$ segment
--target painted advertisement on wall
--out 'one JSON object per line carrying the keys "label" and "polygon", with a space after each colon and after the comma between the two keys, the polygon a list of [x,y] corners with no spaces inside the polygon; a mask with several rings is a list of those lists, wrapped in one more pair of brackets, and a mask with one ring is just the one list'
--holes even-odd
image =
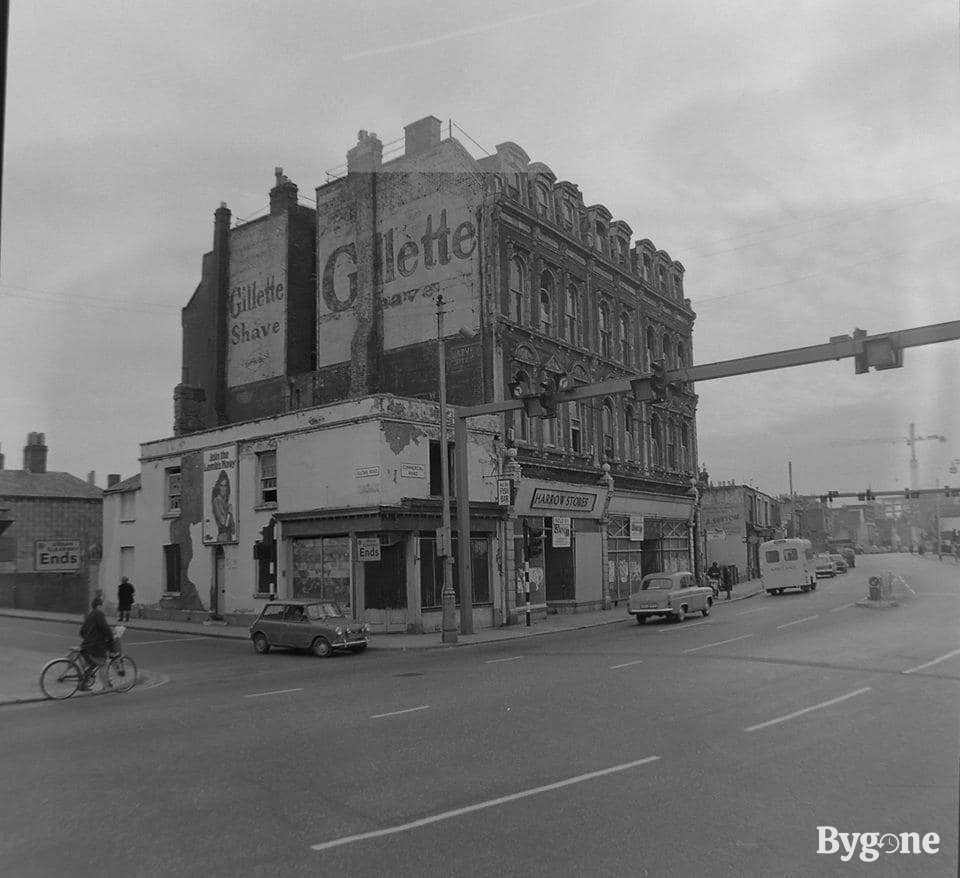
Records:
{"label": "painted advertisement on wall", "polygon": [[287,286],[286,265],[287,216],[276,216],[232,230],[230,239],[229,296],[227,310],[227,386],[235,387],[285,374],[285,357]]}
{"label": "painted advertisement on wall", "polygon": [[208,545],[234,543],[238,542],[237,523],[237,501],[238,483],[237,450],[235,444],[211,449],[206,449],[203,453],[203,544]]}
{"label": "painted advertisement on wall", "polygon": [[[476,293],[479,241],[475,209],[465,200],[451,193],[414,200],[380,216],[371,256],[376,262],[382,283],[380,298],[385,351],[436,338],[436,299],[441,294],[445,302],[445,335],[456,335],[463,326],[476,332],[479,326],[479,304]],[[318,233],[319,296],[318,301],[318,366],[349,361],[353,336],[358,324],[354,311],[359,293],[357,267],[358,251],[351,222],[345,221]]]}

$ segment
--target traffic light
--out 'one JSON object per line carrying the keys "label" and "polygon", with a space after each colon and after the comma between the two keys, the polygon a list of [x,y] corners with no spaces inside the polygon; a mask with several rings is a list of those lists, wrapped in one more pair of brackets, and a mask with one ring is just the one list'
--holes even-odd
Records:
{"label": "traffic light", "polygon": [[865,493],[866,500],[871,503],[875,498],[874,493],[869,488]]}
{"label": "traffic light", "polygon": [[852,335],[854,346],[854,358],[855,374],[862,374],[867,372],[872,368],[876,370],[883,370],[902,367],[903,363],[903,351],[898,343],[896,334],[879,336],[867,340],[867,331],[855,328]]}
{"label": "traffic light", "polygon": [[919,491],[912,491],[907,488],[904,492],[905,499],[919,499],[920,495]]}
{"label": "traffic light", "polygon": [[944,493],[947,498],[953,497],[960,496],[960,489],[952,489],[948,486],[944,486]]}
{"label": "traffic light", "polygon": [[543,413],[542,418],[556,418],[560,392],[568,388],[569,380],[566,373],[555,373],[543,372],[540,384],[541,392],[539,396],[539,400]]}
{"label": "traffic light", "polygon": [[824,495],[820,495],[819,499],[822,504],[832,504],[834,498],[840,495],[838,491],[829,491]]}
{"label": "traffic light", "polygon": [[508,389],[512,398],[519,399],[529,395],[531,391],[529,377],[523,372],[519,370],[508,384]]}

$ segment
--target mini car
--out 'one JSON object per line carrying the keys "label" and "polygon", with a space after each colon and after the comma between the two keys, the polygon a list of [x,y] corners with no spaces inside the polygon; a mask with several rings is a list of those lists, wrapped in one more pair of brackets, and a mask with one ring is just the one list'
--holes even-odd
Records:
{"label": "mini car", "polygon": [[360,652],[368,646],[369,625],[352,621],[345,616],[340,606],[334,602],[328,601],[301,599],[269,601],[249,629],[255,652],[266,655],[273,647],[310,650],[318,657],[328,657],[335,651],[345,651]]}
{"label": "mini car", "polygon": [[848,572],[848,566],[846,561],[841,554],[830,554],[829,558],[833,561],[836,573],[840,574]]}
{"label": "mini car", "polygon": [[815,571],[817,577],[836,577],[837,571],[834,562],[829,554],[818,554],[815,558]]}
{"label": "mini car", "polygon": [[692,573],[685,571],[667,573],[651,573],[644,576],[640,582],[632,584],[628,604],[628,613],[636,617],[638,624],[644,624],[647,618],[654,616],[663,616],[681,623],[687,616],[698,611],[705,617],[709,615],[713,602],[713,592],[710,587],[698,586]]}

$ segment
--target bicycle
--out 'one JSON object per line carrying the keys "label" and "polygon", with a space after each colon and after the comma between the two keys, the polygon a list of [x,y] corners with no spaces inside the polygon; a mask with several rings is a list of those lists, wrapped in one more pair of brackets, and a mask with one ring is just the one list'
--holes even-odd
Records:
{"label": "bicycle", "polygon": [[[45,665],[40,676],[41,689],[46,697],[55,700],[65,700],[81,689],[89,689],[93,683],[97,672],[97,665],[84,657],[80,647],[73,647],[65,657],[52,660]],[[123,652],[121,639],[125,629],[122,625],[114,629],[115,650],[109,656],[107,666],[107,678],[115,691],[123,693],[130,690],[136,684],[138,672],[135,661]]]}

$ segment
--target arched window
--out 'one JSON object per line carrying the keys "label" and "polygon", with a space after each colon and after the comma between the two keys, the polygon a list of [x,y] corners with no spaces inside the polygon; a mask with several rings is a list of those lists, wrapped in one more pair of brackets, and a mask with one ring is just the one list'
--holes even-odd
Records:
{"label": "arched window", "polygon": [[668,422],[666,427],[667,464],[670,469],[674,470],[678,469],[677,446],[677,432],[676,425]]}
{"label": "arched window", "polygon": [[565,338],[574,345],[580,341],[577,334],[579,327],[580,297],[579,291],[575,285],[571,284],[567,287],[566,296]]}
{"label": "arched window", "polygon": [[554,287],[553,276],[547,271],[543,271],[540,277],[540,330],[545,334],[550,334],[552,329],[552,303]]}
{"label": "arched window", "polygon": [[615,457],[614,446],[614,419],[612,403],[606,399],[601,406],[601,432],[603,453],[606,459],[612,459]]}
{"label": "arched window", "polygon": [[642,275],[644,279],[649,282],[652,281],[652,260],[649,254],[644,253],[642,260]]}
{"label": "arched window", "polygon": [[577,401],[569,404],[569,441],[568,443],[570,451],[576,453],[581,453],[584,448],[583,423],[583,403]]}
{"label": "arched window", "polygon": [[542,184],[537,184],[536,189],[536,202],[537,212],[540,216],[549,218],[549,192],[546,186]]}
{"label": "arched window", "polygon": [[646,334],[646,366],[649,371],[652,367],[652,363],[656,361],[657,357],[656,340],[656,335],[653,327],[648,327]]}
{"label": "arched window", "polygon": [[545,446],[552,446],[556,444],[555,427],[555,419],[549,418],[542,418],[540,422],[542,426],[542,444]]}
{"label": "arched window", "polygon": [[660,415],[653,413],[650,419],[650,439],[651,463],[655,466],[662,466],[661,448],[662,444],[662,427]]}
{"label": "arched window", "polygon": [[636,459],[635,426],[635,418],[634,409],[630,406],[626,406],[624,413],[624,458],[628,461],[632,461]]}
{"label": "arched window", "polygon": [[676,346],[676,363],[678,367],[686,366],[686,351],[683,342],[678,340]]}
{"label": "arched window", "polygon": [[562,203],[562,209],[563,225],[568,229],[573,229],[574,224],[573,209],[569,200],[564,199]]}
{"label": "arched window", "polygon": [[604,250],[603,241],[606,233],[603,225],[600,221],[595,222],[594,235],[594,240],[593,245],[596,252],[603,254]]}
{"label": "arched window", "polygon": [[611,355],[611,337],[609,311],[606,305],[602,303],[599,308],[598,313],[598,325],[600,345],[600,355],[608,359]]}
{"label": "arched window", "polygon": [[524,305],[525,265],[519,257],[514,256],[510,261],[509,268],[510,303],[510,314],[517,323],[523,323]]}
{"label": "arched window", "polygon": [[662,355],[665,366],[668,369],[672,368],[673,364],[672,358],[673,354],[670,337],[665,333],[662,340]]}
{"label": "arched window", "polygon": [[690,458],[691,451],[690,434],[690,428],[687,423],[683,423],[681,427],[680,465],[680,467],[683,471],[693,471]]}
{"label": "arched window", "polygon": [[[515,439],[526,441],[530,441],[530,421],[524,409],[520,409],[513,412],[513,422],[516,433]],[[529,377],[526,372],[521,370],[515,373],[514,380],[523,385],[529,385]],[[508,393],[505,398],[511,398]]]}
{"label": "arched window", "polygon": [[622,361],[626,366],[631,366],[633,357],[631,339],[632,330],[629,315],[623,314],[620,319],[620,337]]}
{"label": "arched window", "polygon": [[668,277],[664,266],[660,265],[658,269],[659,284],[661,292],[665,294],[669,293],[669,286]]}

